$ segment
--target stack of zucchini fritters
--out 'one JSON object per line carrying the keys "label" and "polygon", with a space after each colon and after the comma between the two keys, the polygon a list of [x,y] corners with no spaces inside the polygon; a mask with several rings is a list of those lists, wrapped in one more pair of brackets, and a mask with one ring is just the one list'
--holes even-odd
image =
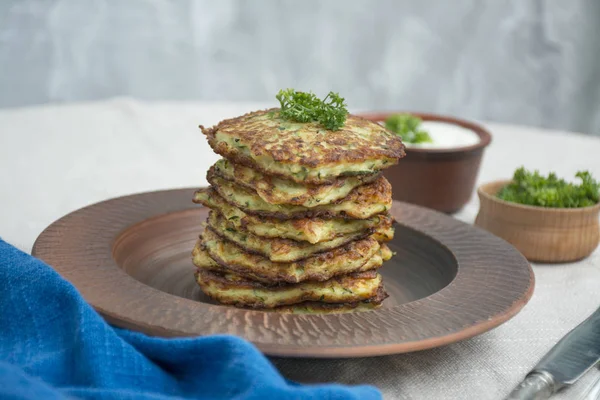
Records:
{"label": "stack of zucchini fritters", "polygon": [[255,112],[224,121],[209,129],[201,128],[213,150],[224,157],[211,167],[206,176],[212,187],[197,191],[193,200],[211,209],[206,227],[193,251],[193,261],[197,268],[196,279],[204,293],[222,303],[237,306],[291,312],[339,312],[376,307],[387,297],[377,270],[393,254],[384,243],[393,237],[392,219],[388,213],[392,203],[391,186],[379,171],[395,164],[404,154],[404,147],[399,137],[375,123],[350,115],[341,129],[332,132],[315,123],[299,123],[280,119],[277,108]]}

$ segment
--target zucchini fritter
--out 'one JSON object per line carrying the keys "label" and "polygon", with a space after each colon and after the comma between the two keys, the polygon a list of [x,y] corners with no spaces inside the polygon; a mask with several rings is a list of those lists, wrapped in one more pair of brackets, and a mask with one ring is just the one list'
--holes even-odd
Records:
{"label": "zucchini fritter", "polygon": [[307,207],[323,206],[344,198],[356,187],[376,180],[381,174],[375,174],[337,178],[332,183],[319,185],[309,184],[301,184],[290,180],[275,176],[266,175],[261,172],[239,164],[235,164],[226,159],[221,159],[212,167],[214,174],[233,181],[247,188],[254,189],[265,202],[272,204],[283,204]]}
{"label": "zucchini fritter", "polygon": [[194,196],[194,202],[199,203],[220,213],[237,227],[241,227],[258,236],[272,238],[285,238],[300,241],[306,241],[313,244],[334,239],[334,238],[358,232],[363,232],[380,227],[392,227],[392,218],[386,214],[379,215],[363,220],[330,219],[308,218],[289,220],[281,220],[248,214],[226,202],[213,188],[198,190]]}
{"label": "zucchini fritter", "polygon": [[363,239],[371,234],[370,230],[359,232],[337,237],[331,240],[314,244],[281,238],[270,238],[260,237],[243,229],[237,227],[216,211],[212,210],[209,214],[208,225],[211,229],[220,236],[235,243],[249,253],[253,253],[261,255],[275,262],[289,262],[301,260],[310,256],[342,246],[356,240]]}
{"label": "zucchini fritter", "polygon": [[215,174],[215,169],[211,168],[207,175],[207,179],[219,194],[229,203],[239,208],[246,213],[279,219],[324,218],[328,219],[337,218],[365,219],[378,214],[387,212],[392,206],[391,185],[382,175],[373,182],[357,187],[346,197],[330,204],[309,208],[298,206],[281,204],[277,205],[271,204],[263,200],[254,190],[242,186],[230,180],[225,179]]}
{"label": "zucchini fritter", "polygon": [[243,248],[219,236],[208,227],[201,235],[201,244],[198,250],[205,250],[213,261],[225,269],[248,278],[275,285],[283,283],[296,283],[307,280],[322,281],[329,279],[333,276],[379,268],[383,262],[380,250],[381,245],[374,239],[370,237],[356,241],[326,252],[315,254],[302,260],[293,262],[274,262],[263,256],[246,252]]}
{"label": "zucchini fritter", "polygon": [[243,307],[262,308],[270,308],[301,303],[306,301],[328,303],[350,303],[371,299],[377,300],[382,296],[378,293],[382,290],[381,276],[374,271],[353,274],[341,276],[322,282],[305,282],[297,284],[274,287],[266,287],[260,283],[248,280],[234,274],[222,274],[207,269],[199,268],[196,274],[197,281],[204,293],[223,304],[234,305]]}
{"label": "zucchini fritter", "polygon": [[268,174],[281,176],[296,182],[316,184],[330,183],[341,176],[371,175],[395,164],[404,156],[404,146],[399,136],[376,123],[353,115],[348,115],[344,127],[336,131],[328,131],[316,123],[300,123],[283,120],[279,117],[278,109],[256,111],[236,118],[224,120],[212,128],[200,127],[214,151],[236,163],[242,164]]}

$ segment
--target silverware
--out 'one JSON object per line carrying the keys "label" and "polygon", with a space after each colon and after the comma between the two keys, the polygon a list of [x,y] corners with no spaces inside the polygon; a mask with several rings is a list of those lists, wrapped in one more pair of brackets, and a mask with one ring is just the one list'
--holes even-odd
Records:
{"label": "silverware", "polygon": [[581,376],[600,361],[600,307],[593,314],[562,338],[540,361],[519,385],[513,391],[505,400],[542,400],[547,399],[558,390],[577,381]]}
{"label": "silverware", "polygon": [[599,400],[600,398],[600,376],[599,376],[586,392],[581,400]]}

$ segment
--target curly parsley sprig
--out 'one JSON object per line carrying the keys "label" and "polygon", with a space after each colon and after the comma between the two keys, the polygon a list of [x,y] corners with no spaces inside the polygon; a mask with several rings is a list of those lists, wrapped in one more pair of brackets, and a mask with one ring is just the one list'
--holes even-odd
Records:
{"label": "curly parsley sprig", "polygon": [[577,184],[569,183],[562,179],[559,179],[555,173],[550,173],[547,177],[540,175],[538,171],[531,172],[522,167],[516,170],[513,177],[513,181],[508,185],[501,189],[497,196],[503,200],[528,205],[545,207],[564,208],[575,208],[591,206],[599,203],[600,189],[600,183],[597,182],[588,171],[579,171],[575,176],[581,179],[581,184]]}
{"label": "curly parsley sprig", "polygon": [[288,89],[284,90],[280,90],[276,97],[280,104],[280,117],[284,119],[299,122],[318,122],[324,127],[329,130],[338,130],[344,125],[348,113],[344,98],[340,97],[338,93],[331,92],[322,100],[312,93],[308,92],[295,91],[294,89]]}

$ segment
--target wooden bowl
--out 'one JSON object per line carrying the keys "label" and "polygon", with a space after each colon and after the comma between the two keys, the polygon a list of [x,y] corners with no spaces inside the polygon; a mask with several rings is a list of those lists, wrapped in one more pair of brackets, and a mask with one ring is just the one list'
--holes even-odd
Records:
{"label": "wooden bowl", "polygon": [[[440,149],[418,148],[407,148],[406,157],[400,160],[399,164],[385,170],[384,174],[393,186],[393,199],[419,205],[447,213],[453,213],[458,211],[471,199],[481,160],[485,147],[491,143],[491,134],[480,125],[467,121],[451,117],[423,113],[407,112],[420,118],[424,121],[435,121],[453,124],[469,129],[479,136],[480,141],[472,146]],[[384,121],[387,117],[400,112],[380,112],[360,114],[363,118],[378,122]]]}
{"label": "wooden bowl", "polygon": [[490,182],[479,187],[480,209],[475,222],[476,225],[504,239],[513,245],[530,261],[547,262],[566,262],[578,260],[586,257],[592,253],[598,245],[600,237],[599,230],[599,222],[600,204],[588,207],[564,209],[529,206],[504,201],[496,197],[499,190],[510,182],[509,180]]}

